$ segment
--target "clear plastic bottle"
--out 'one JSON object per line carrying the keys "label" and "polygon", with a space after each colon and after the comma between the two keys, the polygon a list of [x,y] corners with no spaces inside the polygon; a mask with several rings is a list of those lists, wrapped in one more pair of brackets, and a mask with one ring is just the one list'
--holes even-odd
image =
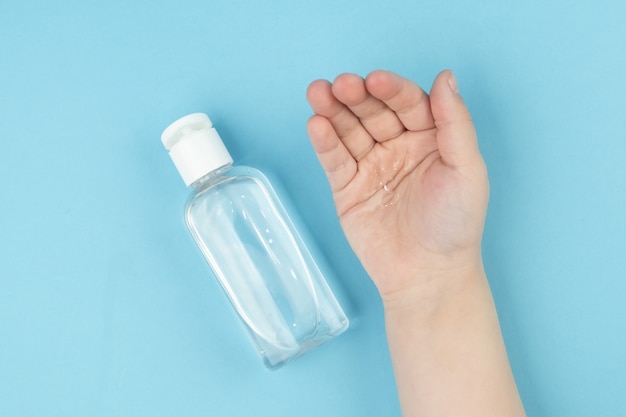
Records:
{"label": "clear plastic bottle", "polygon": [[266,177],[258,170],[242,166],[232,167],[232,159],[208,117],[202,113],[194,113],[177,120],[162,133],[162,141],[186,184],[194,189],[186,210],[186,223],[191,233],[241,318],[266,366],[275,368],[298,356],[310,348],[344,332],[348,326],[348,320],[313,258]]}

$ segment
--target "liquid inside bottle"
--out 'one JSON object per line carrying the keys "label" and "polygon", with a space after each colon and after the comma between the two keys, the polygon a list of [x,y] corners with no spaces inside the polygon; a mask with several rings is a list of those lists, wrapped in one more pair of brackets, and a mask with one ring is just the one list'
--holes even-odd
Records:
{"label": "liquid inside bottle", "polygon": [[197,193],[189,202],[186,217],[188,227],[240,316],[266,365],[271,368],[281,365],[312,347],[342,333],[348,326],[348,320],[327,284],[319,268],[264,175],[255,169],[244,167],[235,167],[223,174],[211,175],[197,186]]}

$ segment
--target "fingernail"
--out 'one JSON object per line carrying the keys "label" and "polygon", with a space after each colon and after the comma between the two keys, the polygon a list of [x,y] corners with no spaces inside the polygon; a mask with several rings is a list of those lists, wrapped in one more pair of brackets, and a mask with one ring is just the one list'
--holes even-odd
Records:
{"label": "fingernail", "polygon": [[456,94],[460,93],[459,92],[457,81],[455,76],[453,72],[451,71],[450,70],[450,75],[448,79],[448,83],[451,90]]}

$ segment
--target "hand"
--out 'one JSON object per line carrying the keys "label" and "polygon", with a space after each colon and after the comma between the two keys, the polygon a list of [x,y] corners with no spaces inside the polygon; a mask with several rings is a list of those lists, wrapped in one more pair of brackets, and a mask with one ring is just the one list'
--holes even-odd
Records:
{"label": "hand", "polygon": [[306,94],[314,113],[307,126],[311,141],[329,181],[340,222],[350,244],[384,299],[412,288],[422,288],[438,281],[436,275],[449,276],[451,271],[481,265],[480,247],[488,198],[488,183],[485,165],[479,152],[476,135],[470,115],[459,94],[454,76],[451,71],[443,71],[435,80],[429,95],[412,82],[387,71],[375,71],[364,79],[352,74],[339,75],[332,84],[322,79],[311,83]]}

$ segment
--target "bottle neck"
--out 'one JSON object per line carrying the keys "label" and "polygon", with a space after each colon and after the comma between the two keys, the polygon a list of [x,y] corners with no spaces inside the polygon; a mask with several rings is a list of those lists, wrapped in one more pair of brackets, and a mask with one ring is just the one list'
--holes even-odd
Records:
{"label": "bottle neck", "polygon": [[229,163],[208,173],[191,184],[189,186],[195,190],[197,190],[204,187],[208,185],[217,182],[221,178],[223,173],[227,172],[232,167],[232,163]]}

